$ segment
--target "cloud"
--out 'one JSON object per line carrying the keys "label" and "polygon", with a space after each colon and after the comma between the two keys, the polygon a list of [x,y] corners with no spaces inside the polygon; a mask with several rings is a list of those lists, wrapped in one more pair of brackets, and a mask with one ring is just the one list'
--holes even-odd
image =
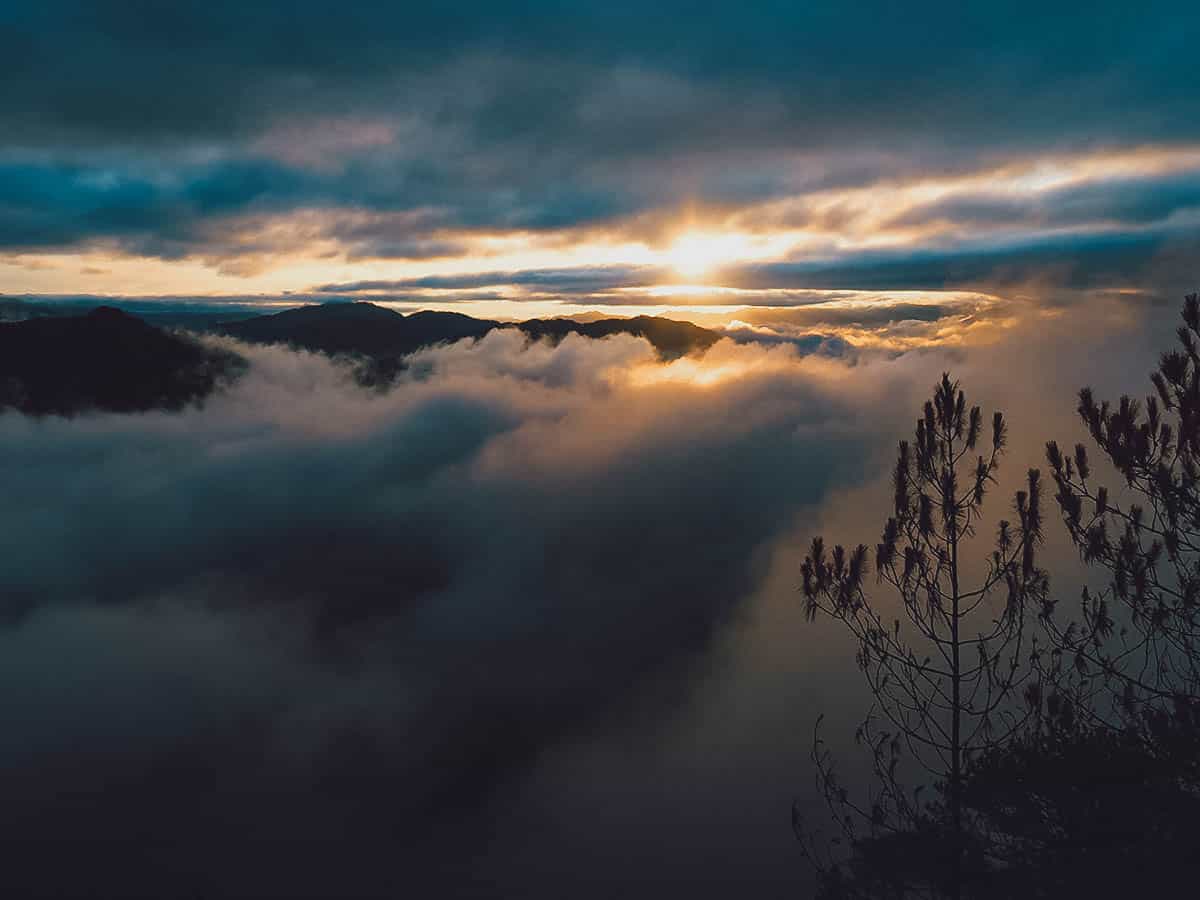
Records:
{"label": "cloud", "polygon": [[983,193],[959,195],[909,209],[890,224],[899,226],[924,224],[935,221],[978,230],[1019,226],[1027,228],[1064,228],[1107,225],[1143,226],[1167,221],[1173,216],[1196,212],[1200,207],[1200,171],[1181,171],[1165,175],[1092,181],[1022,197]]}
{"label": "cloud", "polygon": [[[0,774],[21,784],[10,795],[14,833],[37,859],[49,840],[86,844],[99,828],[117,845],[148,838],[150,823],[170,823],[170,840],[152,844],[132,894],[260,839],[330,842],[330,867],[388,835],[408,854],[429,838],[430,822],[460,829],[496,788],[533,765],[541,751],[626,707],[643,683],[696,667],[760,576],[756,555],[804,507],[861,467],[871,428],[840,423],[845,404],[834,363],[799,358],[791,349],[718,345],[702,360],[663,366],[645,342],[624,336],[594,342],[570,335],[554,347],[501,332],[416,355],[409,379],[382,395],[355,387],[351,373],[320,356],[276,348],[238,347],[252,367],[234,387],[186,413],[37,420],[0,416],[8,513],[0,523],[0,589],[6,599],[0,658],[14,715],[0,748]],[[246,864],[253,879],[266,860]]]}
{"label": "cloud", "polygon": [[320,293],[344,294],[370,292],[423,290],[454,291],[494,287],[514,286],[554,294],[587,294],[629,287],[648,287],[660,282],[668,272],[664,268],[649,266],[603,266],[466,273],[454,275],[433,275],[397,280],[380,280],[325,284],[314,289]]}
{"label": "cloud", "polygon": [[980,239],[945,248],[858,252],[836,260],[769,263],[746,266],[730,273],[731,284],[753,290],[797,288],[888,290],[932,290],[1011,285],[1043,278],[1071,288],[1106,288],[1145,285],[1161,276],[1163,256],[1194,254],[1196,241],[1194,228],[1157,228],[1131,232],[1077,232],[997,242]]}
{"label": "cloud", "polygon": [[[972,400],[1009,413],[1013,444],[989,509],[998,518],[1025,466],[1040,461],[1044,439],[1077,440],[1073,389],[1090,380],[1103,397],[1131,390],[1170,336],[1174,310],[1160,309],[1151,329],[1128,307],[1105,297],[1088,310],[1017,306],[1024,319],[990,343],[929,344],[917,352],[802,356],[788,340],[838,309],[763,310],[782,319],[753,326],[775,334],[664,364],[643,341],[628,337],[528,345],[511,331],[416,354],[405,380],[389,392],[364,391],[330,359],[277,347],[238,347],[252,362],[244,378],[200,408],[176,414],[90,415],[68,421],[0,416],[0,487],[8,499],[1,525],[0,697],[9,725],[0,736],[0,771],[9,811],[2,835],[18,851],[8,877],[31,895],[86,896],[100,883],[127,896],[169,896],[183,883],[208,896],[394,896],[405,891],[560,896],[564,884],[605,896],[616,882],[687,887],[694,896],[722,896],[752,868],[761,884],[789,886],[802,877],[786,823],[789,800],[805,796],[808,725],[820,711],[848,737],[860,707],[852,652],[831,632],[806,630],[796,592],[797,555],[816,531],[838,541],[871,541],[887,506],[889,458],[943,368],[963,377]],[[917,304],[896,304],[894,329],[940,327],[972,314],[968,298],[941,320]],[[1052,527],[1047,561],[1067,597],[1078,555]],[[879,327],[869,306],[856,321],[863,331]]]}
{"label": "cloud", "polygon": [[[1188,126],[1166,120],[1172,107],[1186,100],[1186,63],[1172,50],[1185,50],[1176,3],[1152,3],[1135,14],[1115,3],[1093,17],[1025,3],[1003,13],[936,4],[910,16],[878,3],[867,17],[788,6],[665,4],[654,17],[632,2],[562,5],[530,0],[501,11],[483,2],[452,12],[432,8],[388,12],[364,4],[262,3],[250,10],[230,2],[178,5],[168,13],[140,14],[120,2],[17,4],[8,15],[14,83],[4,110],[18,137],[67,131],[77,134],[221,137],[267,126],[298,111],[340,115],[395,106],[398,88],[410,85],[433,66],[442,81],[455,66],[493,79],[475,79],[448,112],[470,109],[476,132],[532,137],[564,133],[576,142],[604,138],[607,145],[655,135],[692,141],[734,122],[760,141],[771,120],[753,121],[756,106],[769,105],[787,114],[788,139],[805,124],[808,141],[844,141],[848,135],[926,129],[934,116],[961,141],[995,138],[998,133],[1054,133],[1106,124],[1106,134]],[[515,77],[528,89],[529,102],[514,103],[508,91]],[[696,114],[715,106],[733,117],[725,122]],[[49,74],[34,64],[49,55],[62,62]],[[714,106],[711,94],[723,92],[730,102]],[[889,77],[899,65],[907,72],[904,80]],[[522,65],[535,52],[544,63]],[[641,125],[630,132],[616,130],[619,124]],[[1114,107],[1127,113],[1114,122]]]}
{"label": "cloud", "polygon": [[[7,128],[0,145],[0,245],[10,250],[100,247],[135,256],[203,259],[229,273],[260,271],[266,257],[292,250],[320,258],[423,260],[462,255],[477,234],[652,236],[656,240],[691,211],[756,219],[759,205],[849,185],[879,185],[977,170],[1036,156],[1195,143],[1186,44],[1175,4],[1153,3],[1134,14],[1119,3],[1078,15],[1031,4],[1000,12],[935,6],[900,16],[888,5],[844,12],[780,6],[666,4],[649,17],[638,3],[466,5],[453,12],[316,3],[183,3],[149,14],[124,2],[10,3],[1,20],[8,79],[0,111]],[[1134,185],[1106,187],[1120,222],[1139,222],[1191,202],[1194,185],[1166,185],[1158,207],[1139,209]],[[1004,218],[1022,210],[948,208],[942,215]],[[1079,222],[1107,211],[1085,196],[1067,216]],[[819,219],[836,232],[838,210],[825,210]]]}

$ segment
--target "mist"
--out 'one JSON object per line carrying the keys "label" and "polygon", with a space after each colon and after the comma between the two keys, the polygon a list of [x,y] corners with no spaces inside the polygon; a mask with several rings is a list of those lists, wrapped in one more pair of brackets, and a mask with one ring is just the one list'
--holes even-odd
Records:
{"label": "mist", "polygon": [[[1091,348],[1109,346],[1128,372],[1151,360],[1156,333],[1114,313],[1083,328],[1060,317],[1030,321],[990,344],[905,353],[807,354],[790,342],[719,343],[703,354],[663,363],[646,341],[628,336],[530,343],[512,330],[421,351],[390,389],[363,389],[348,364],[293,349],[205,338],[249,361],[245,375],[184,412],[0,419],[6,516],[0,522],[0,591],[5,597],[0,686],[9,715],[0,750],[8,807],[5,839],[26,848],[18,868],[28,883],[79,895],[99,880],[132,897],[189,891],[199,896],[383,896],[411,888],[481,896],[606,896],[628,884],[717,896],[746,883],[801,890],[809,876],[793,845],[787,819],[793,799],[815,803],[807,755],[815,716],[845,738],[863,709],[850,646],[828,627],[805,625],[796,591],[799,557],[818,529],[848,543],[873,541],[886,509],[888,459],[934,379],[949,366],[984,406],[1002,403],[1012,424],[1014,485],[1047,438],[1073,435],[1074,382],[1112,386]],[[1045,353],[1069,330],[1084,337],[1071,352]],[[64,851],[82,864],[39,876]],[[1069,568],[1072,553],[1052,537],[1049,552]],[[994,512],[1008,512],[1004,483]]]}

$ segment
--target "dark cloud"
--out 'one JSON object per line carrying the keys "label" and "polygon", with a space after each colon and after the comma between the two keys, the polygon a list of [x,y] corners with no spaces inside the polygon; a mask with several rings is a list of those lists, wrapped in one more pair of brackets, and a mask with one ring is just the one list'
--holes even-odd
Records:
{"label": "dark cloud", "polygon": [[[99,170],[78,164],[0,164],[0,243],[10,249],[54,248],[92,241],[115,240],[135,252],[171,257],[221,246],[217,230],[230,227],[228,217],[291,209],[302,182],[297,174],[272,164],[240,163],[201,167],[154,177],[131,170]],[[227,240],[228,248],[250,249]]]}
{"label": "dark cloud", "polygon": [[1186,24],[1196,14],[1178,3],[1047,9],[1043,3],[971,11],[950,3],[901,12],[888,3],[837,11],[786,4],[692,4],[556,3],[379,6],[317,2],[141,4],[57,0],[10,3],[0,14],[0,44],[6,63],[0,181],[0,243],[10,248],[74,246],[89,240],[118,239],[128,251],[170,257],[254,252],[221,243],[231,217],[313,209],[436,213],[418,229],[348,239],[350,255],[417,258],[454,252],[456,240],[432,232],[439,228],[544,230],[603,226],[697,202],[734,206],[831,184],[870,183],[899,173],[960,171],[1027,153],[1189,140],[1195,136]]}
{"label": "dark cloud", "polygon": [[649,287],[662,282],[669,273],[662,268],[645,266],[608,266],[480,272],[451,275],[434,275],[398,280],[380,280],[328,284],[314,288],[318,293],[350,294],[368,292],[425,290],[454,291],[494,287],[513,286],[557,294],[591,293],[629,287]]}
{"label": "dark cloud", "polygon": [[[488,137],[550,133],[596,121],[638,122],[641,136],[671,133],[692,92],[732,83],[736,101],[762,92],[796,124],[808,120],[810,140],[822,140],[831,127],[845,133],[925,127],[937,116],[950,134],[969,124],[974,136],[1034,129],[1059,134],[1068,128],[1105,123],[1104,136],[1169,127],[1177,137],[1181,123],[1168,120],[1173,104],[1187,100],[1185,42],[1187,6],[1156,2],[1135,12],[1120,4],[1075,9],[1022,3],[1002,11],[938,3],[914,13],[881,2],[869,10],[833,11],[782,4],[658,4],[652,14],[633,2],[563,5],[537,0],[505,5],[474,3],[449,9],[429,4],[386,10],[365,3],[176,4],[169,10],[115,2],[11,3],[4,21],[13,82],[5,104],[17,134],[71,129],[127,137],[133,134],[216,135],[260,126],[262,112],[279,116],[351,101],[355,107],[386,104],[389,92],[435,63],[477,62],[481,75],[497,75],[494,59],[541,60],[539,66],[524,66],[523,95],[497,90],[483,80],[463,103],[476,103],[475,128]],[[728,122],[687,121],[692,136],[728,127]],[[615,102],[605,107],[589,90],[601,84]],[[629,138],[616,130],[597,129],[586,137],[609,134],[608,144]],[[597,73],[632,72],[612,88]],[[679,88],[643,76],[642,72],[679,79]],[[50,57],[60,62],[48,70],[38,62]]]}
{"label": "dark cloud", "polygon": [[971,228],[989,227],[1066,228],[1093,225],[1143,226],[1162,222],[1174,215],[1200,210],[1200,172],[1190,171],[1167,176],[1118,179],[1075,185],[1024,198],[992,194],[962,195],[909,210],[889,224],[900,225],[917,225],[940,221]]}
{"label": "dark cloud", "polygon": [[1194,228],[1164,228],[1133,232],[1084,232],[997,243],[978,240],[942,249],[859,252],[837,260],[772,263],[729,270],[730,283],[749,289],[807,288],[812,289],[931,290],[1032,281],[1039,278],[1051,278],[1066,287],[1089,288],[1159,285],[1165,273],[1160,263],[1164,256],[1194,255],[1197,243]]}
{"label": "dark cloud", "polygon": [[[594,224],[637,209],[637,204],[614,193],[583,191],[545,183],[529,184],[491,196],[482,182],[448,185],[453,173],[429,171],[425,162],[399,162],[386,166],[351,166],[339,171],[313,171],[254,156],[213,163],[174,165],[166,174],[157,166],[125,162],[118,167],[23,160],[0,165],[0,246],[10,250],[58,249],[108,242],[134,254],[172,258],[193,255],[219,257],[267,251],[304,250],[314,239],[335,239],[351,259],[367,257],[417,259],[463,255],[464,243],[442,234],[450,227],[459,230],[506,228],[537,231]],[[297,226],[282,234],[266,233],[270,216],[300,215]]]}

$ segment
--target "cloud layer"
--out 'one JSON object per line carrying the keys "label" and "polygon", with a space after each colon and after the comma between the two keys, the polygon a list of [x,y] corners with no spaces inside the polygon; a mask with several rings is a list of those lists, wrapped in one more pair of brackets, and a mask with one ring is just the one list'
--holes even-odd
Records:
{"label": "cloud layer", "polygon": [[[847,401],[835,387],[840,364],[799,358],[793,350],[719,344],[702,359],[662,365],[645,342],[623,337],[525,346],[519,335],[497,332],[482,340],[419,353],[410,379],[384,395],[359,389],[349,373],[323,357],[275,348],[238,347],[252,365],[238,385],[188,413],[39,420],[0,416],[7,512],[1,523],[0,581],[7,623],[0,640],[9,726],[0,745],[0,772],[11,789],[8,839],[22,841],[37,861],[60,841],[88,856],[146,840],[144,867],[107,862],[130,891],[161,892],[163,879],[201,872],[206,854],[254,853],[241,869],[284,893],[302,889],[305,876],[274,873],[269,846],[326,841],[330,857],[311,877],[332,878],[365,848],[387,843],[415,878],[428,876],[420,848],[441,828],[462,831],[497,788],[527,770],[554,744],[626,711],[645,685],[694,671],[762,574],[755,555],[806,505],[863,466],[871,426],[842,420]],[[346,896],[373,895],[375,869],[345,879]],[[249,887],[209,885],[212,893],[244,895]],[[452,844],[433,841],[434,870]]]}
{"label": "cloud layer", "polygon": [[[484,283],[510,300],[599,295],[611,305],[662,282],[677,234],[695,228],[744,236],[751,258],[731,258],[726,285],[931,290],[1054,266],[1073,270],[1116,254],[1108,269],[1128,282],[1166,245],[1196,237],[1200,164],[1186,41],[1195,12],[1176,3],[1066,7],[1023,3],[994,11],[941,3],[899,13],[890,3],[839,12],[784,4],[660,4],[606,3],[421,6],[389,11],[358,3],[181,3],[166,11],[118,2],[82,2],[10,3],[0,19],[8,76],[0,110],[0,255],[31,292],[163,292],[247,293],[314,290],[330,283],[391,282],[417,302],[458,302]],[[184,260],[195,269],[155,268]]]}

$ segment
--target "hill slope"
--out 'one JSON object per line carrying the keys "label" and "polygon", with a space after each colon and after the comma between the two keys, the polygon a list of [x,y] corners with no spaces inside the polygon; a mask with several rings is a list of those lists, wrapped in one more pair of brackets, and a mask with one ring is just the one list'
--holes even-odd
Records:
{"label": "hill slope", "polygon": [[214,352],[187,338],[168,333],[111,307],[99,307],[84,315],[36,318],[0,324],[0,410],[11,409],[34,415],[69,415],[89,409],[128,412],[161,408],[176,409],[209,393],[221,377],[237,372],[240,362],[236,356]]}

